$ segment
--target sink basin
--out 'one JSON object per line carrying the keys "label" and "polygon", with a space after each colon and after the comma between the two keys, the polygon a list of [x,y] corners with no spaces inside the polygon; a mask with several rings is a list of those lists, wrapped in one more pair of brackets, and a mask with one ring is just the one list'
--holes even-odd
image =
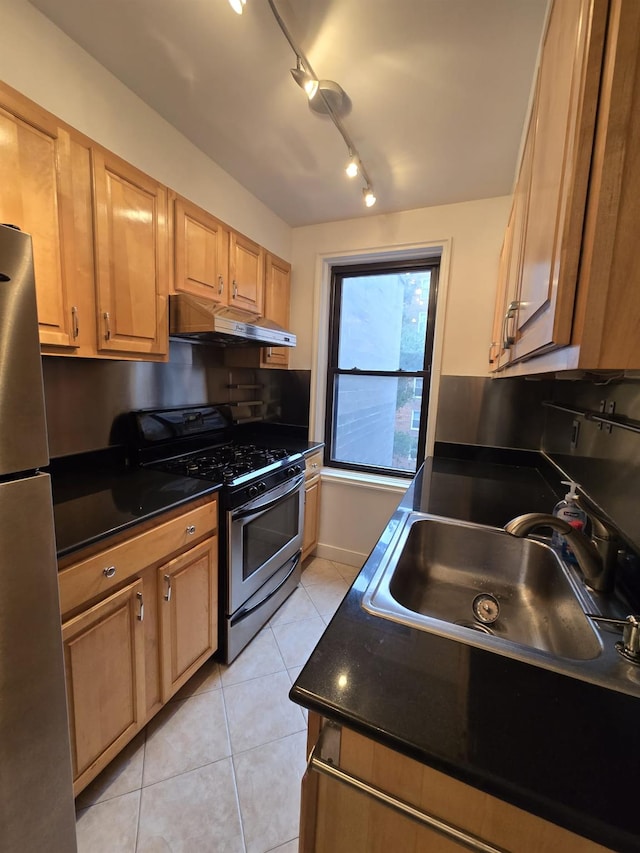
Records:
{"label": "sink basin", "polygon": [[[602,645],[597,630],[585,615],[575,583],[553,550],[541,541],[513,537],[501,529],[410,513],[365,592],[362,606],[370,613],[424,630],[527,660],[534,658],[563,659],[576,662],[593,660],[602,653]],[[474,613],[474,601],[481,594],[489,603],[488,612]]]}

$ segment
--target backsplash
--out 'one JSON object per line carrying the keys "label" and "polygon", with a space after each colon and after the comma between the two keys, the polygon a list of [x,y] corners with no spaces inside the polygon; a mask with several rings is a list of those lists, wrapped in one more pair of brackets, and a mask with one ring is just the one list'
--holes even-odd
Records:
{"label": "backsplash", "polygon": [[[308,427],[310,371],[262,370],[231,368],[224,366],[222,349],[171,341],[169,363],[161,363],[42,357],[50,455],[56,457],[104,448],[119,442],[118,417],[134,409],[195,405],[207,403],[240,403],[232,409],[235,418],[259,417],[266,420]],[[242,406],[242,401],[262,400],[262,407]],[[230,384],[260,386],[246,389],[229,388]]]}
{"label": "backsplash", "polygon": [[640,421],[640,380],[630,378],[614,380],[603,378],[573,380],[556,378],[530,379],[519,377],[500,379],[477,377],[444,376],[441,380],[436,437],[437,441],[486,446],[541,450],[570,477],[579,483],[593,504],[617,526],[622,534],[636,550],[640,551],[640,434],[614,426],[611,431],[585,418],[544,405],[549,402],[571,409],[597,411],[615,402],[615,416]]}

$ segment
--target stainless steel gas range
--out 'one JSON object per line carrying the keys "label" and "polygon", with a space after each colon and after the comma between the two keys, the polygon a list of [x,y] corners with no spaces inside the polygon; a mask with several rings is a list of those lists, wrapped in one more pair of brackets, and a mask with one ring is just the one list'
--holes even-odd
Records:
{"label": "stainless steel gas range", "polygon": [[138,461],[141,465],[205,480],[220,485],[221,528],[219,561],[221,580],[220,598],[221,656],[227,664],[236,657],[299,584],[304,508],[304,461],[301,452],[291,452],[282,446],[250,444],[242,441],[234,427],[228,410],[223,406],[207,406],[133,412]]}

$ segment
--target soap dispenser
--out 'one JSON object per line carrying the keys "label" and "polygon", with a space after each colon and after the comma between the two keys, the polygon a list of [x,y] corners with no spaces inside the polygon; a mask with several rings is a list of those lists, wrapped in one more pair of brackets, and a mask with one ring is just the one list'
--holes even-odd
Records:
{"label": "soap dispenser", "polygon": [[[578,495],[577,491],[579,484],[573,481],[562,481],[562,484],[569,486],[569,490],[563,499],[556,504],[553,509],[552,514],[568,523],[573,527],[583,530],[586,526],[587,522],[587,514],[578,503]],[[564,560],[571,563],[577,563],[576,559],[565,539],[559,532],[553,530],[552,545],[560,551]]]}

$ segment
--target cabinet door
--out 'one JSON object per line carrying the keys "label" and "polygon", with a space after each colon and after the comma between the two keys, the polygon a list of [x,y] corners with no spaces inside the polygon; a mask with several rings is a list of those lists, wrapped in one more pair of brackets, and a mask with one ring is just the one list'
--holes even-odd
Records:
{"label": "cabinet door", "polygon": [[599,0],[579,0],[579,2],[557,2],[553,4],[543,46],[538,83],[529,193],[523,246],[521,284],[518,300],[517,339],[512,352],[515,358],[570,342],[575,294],[594,132],[606,19],[606,2]]}
{"label": "cabinet door", "polygon": [[70,723],[75,792],[85,786],[81,776],[86,773],[92,777],[108,763],[130,739],[143,722],[145,713],[144,686],[145,682],[143,621],[144,609],[142,582],[137,580],[62,625],[62,629]]}
{"label": "cabinet door", "polygon": [[503,245],[500,261],[498,285],[490,360],[491,370],[495,371],[504,367],[511,361],[516,337],[516,330],[518,322],[518,300],[521,288],[522,260],[527,208],[531,179],[531,166],[533,147],[533,130],[535,126],[535,106],[530,120],[511,210]]}
{"label": "cabinet door", "polygon": [[264,268],[264,250],[257,244],[245,237],[235,232],[231,232],[230,239],[230,267],[231,289],[229,304],[257,317],[262,316],[263,312]]}
{"label": "cabinet door", "polygon": [[68,180],[69,134],[59,127],[52,117],[2,88],[0,94],[0,222],[15,225],[32,236],[38,314],[41,344],[70,347],[74,345],[72,315],[66,292],[62,250],[63,232],[60,204],[63,181]]}
{"label": "cabinet door", "polygon": [[166,301],[168,288],[167,245],[167,192],[165,188],[124,161],[101,149],[93,148],[96,268],[99,319],[98,349],[102,351],[117,351],[143,356],[166,355],[168,348]]}
{"label": "cabinet door", "polygon": [[303,541],[302,548],[302,559],[305,559],[317,545],[318,539],[320,496],[321,482],[319,476],[316,479],[308,481],[305,487],[305,499]]}
{"label": "cabinet door", "polygon": [[162,701],[166,702],[218,647],[217,626],[217,537],[213,537],[158,569],[161,651]]}
{"label": "cabinet door", "polygon": [[[265,265],[264,316],[286,329],[289,327],[290,306],[290,264],[271,254],[267,254]],[[289,347],[268,347],[263,349],[263,361],[266,366],[288,367],[289,361]]]}
{"label": "cabinet door", "polygon": [[223,224],[195,205],[182,198],[176,198],[174,205],[175,290],[206,298],[220,305],[226,305],[228,301],[229,231]]}

